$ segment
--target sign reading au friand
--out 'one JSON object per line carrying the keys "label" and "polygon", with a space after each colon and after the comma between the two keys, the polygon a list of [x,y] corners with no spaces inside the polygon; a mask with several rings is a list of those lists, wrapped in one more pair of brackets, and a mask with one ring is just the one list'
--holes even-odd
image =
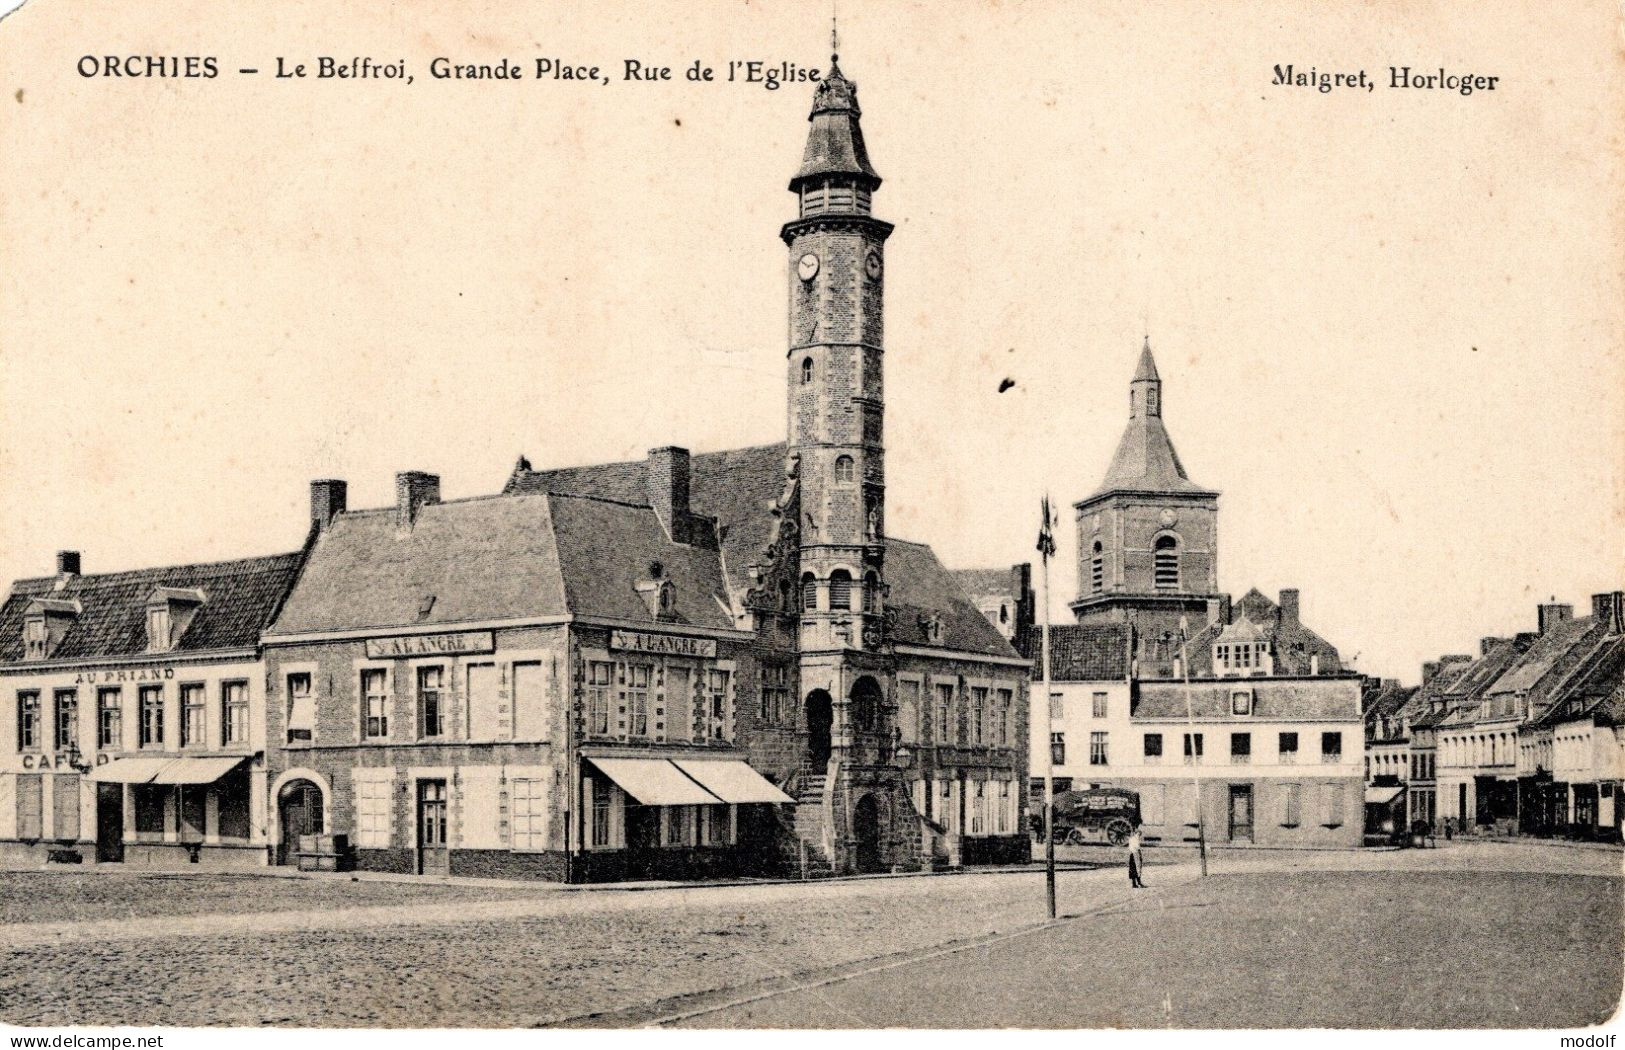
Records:
{"label": "sign reading au friand", "polygon": [[715,640],[617,630],[611,632],[610,647],[614,649],[635,652],[708,658],[715,658],[717,649]]}
{"label": "sign reading au friand", "polygon": [[367,639],[366,654],[369,659],[383,659],[424,656],[486,653],[494,651],[494,637],[491,631],[469,632]]}

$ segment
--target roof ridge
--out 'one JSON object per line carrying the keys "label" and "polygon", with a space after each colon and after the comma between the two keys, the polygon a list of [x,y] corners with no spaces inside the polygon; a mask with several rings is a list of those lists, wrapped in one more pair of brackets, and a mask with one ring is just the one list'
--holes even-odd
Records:
{"label": "roof ridge", "polygon": [[634,503],[602,496],[590,494],[545,491],[538,493],[526,493],[526,495],[535,495],[550,498],[558,498],[584,500],[614,505],[632,509],[653,510],[652,505],[647,503]]}
{"label": "roof ridge", "polygon": [[[209,562],[182,563],[116,570],[105,572],[75,574],[69,578],[76,581],[104,581],[117,578],[139,576],[187,569],[202,570],[219,569],[226,566],[247,565],[251,563],[268,563],[302,557],[302,551],[293,551],[226,559]],[[52,576],[21,578],[13,581],[13,587],[34,584],[53,584],[58,577]]]}

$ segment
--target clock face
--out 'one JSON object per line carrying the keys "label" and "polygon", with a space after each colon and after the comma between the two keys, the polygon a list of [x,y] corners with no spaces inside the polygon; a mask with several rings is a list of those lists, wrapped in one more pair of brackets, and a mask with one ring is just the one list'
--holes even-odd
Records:
{"label": "clock face", "polygon": [[866,272],[871,279],[875,279],[879,277],[882,271],[882,264],[880,256],[878,252],[871,250],[867,255],[865,262],[865,268]]}
{"label": "clock face", "polygon": [[1170,528],[1174,526],[1178,520],[1177,514],[1172,509],[1163,509],[1159,516],[1159,520],[1163,527]]}
{"label": "clock face", "polygon": [[810,252],[803,255],[799,260],[797,266],[798,275],[803,282],[811,281],[817,274],[821,263],[817,255]]}

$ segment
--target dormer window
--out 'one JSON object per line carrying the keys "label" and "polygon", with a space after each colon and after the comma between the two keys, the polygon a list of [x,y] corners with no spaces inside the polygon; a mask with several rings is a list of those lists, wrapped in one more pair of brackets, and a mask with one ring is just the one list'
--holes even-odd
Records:
{"label": "dormer window", "polygon": [[1247,716],[1252,714],[1253,696],[1250,689],[1238,689],[1231,692],[1231,707],[1232,715],[1239,716]]}
{"label": "dormer window", "polygon": [[28,660],[44,660],[53,656],[81,611],[79,600],[54,597],[42,597],[31,600],[26,607],[23,624],[24,658]]}
{"label": "dormer window", "polygon": [[47,632],[44,617],[42,615],[28,618],[25,622],[24,632],[25,640],[25,659],[32,660],[44,659],[47,654]]}
{"label": "dormer window", "polygon": [[148,598],[146,616],[147,652],[170,652],[178,645],[205,599],[204,593],[197,589],[157,587]]}

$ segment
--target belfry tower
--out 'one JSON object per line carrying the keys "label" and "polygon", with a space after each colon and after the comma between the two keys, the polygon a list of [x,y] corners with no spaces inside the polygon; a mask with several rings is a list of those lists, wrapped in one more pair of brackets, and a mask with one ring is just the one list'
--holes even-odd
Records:
{"label": "belfry tower", "polygon": [[1093,494],[1075,504],[1078,544],[1079,595],[1070,605],[1079,623],[1128,622],[1134,625],[1135,651],[1143,673],[1170,673],[1177,650],[1181,618],[1186,617],[1192,635],[1207,624],[1209,599],[1219,599],[1216,573],[1218,494],[1191,481],[1163,424],[1163,386],[1147,338],[1130,386],[1130,417],[1105,478]]}
{"label": "belfry tower", "polygon": [[788,248],[788,447],[800,479],[801,646],[804,653],[877,649],[884,611],[883,305],[884,243],[894,227],[871,214],[871,197],[882,181],[868,159],[860,124],[856,85],[844,77],[833,57],[829,75],[816,88],[803,162],[788,188],[798,196],[799,216],[782,227],[781,235]]}

